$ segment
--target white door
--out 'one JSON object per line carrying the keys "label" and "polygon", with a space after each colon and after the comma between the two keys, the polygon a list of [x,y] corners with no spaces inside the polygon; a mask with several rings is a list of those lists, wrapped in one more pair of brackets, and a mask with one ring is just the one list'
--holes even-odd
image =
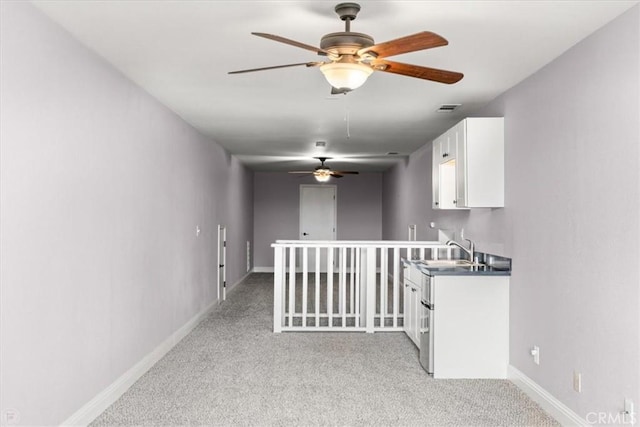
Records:
{"label": "white door", "polygon": [[[333,185],[300,185],[300,222],[299,239],[316,241],[319,240],[336,240],[337,207],[336,196],[337,188]],[[309,271],[315,271],[316,252],[309,249],[308,256]],[[324,249],[320,251],[320,271],[326,271],[327,250]]]}

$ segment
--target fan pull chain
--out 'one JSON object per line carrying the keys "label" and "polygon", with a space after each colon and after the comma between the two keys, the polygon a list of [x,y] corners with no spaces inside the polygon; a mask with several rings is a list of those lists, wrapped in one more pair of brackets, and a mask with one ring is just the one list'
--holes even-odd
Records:
{"label": "fan pull chain", "polygon": [[345,101],[345,117],[344,119],[346,123],[346,135],[347,139],[350,139],[350,113],[348,105],[348,100],[346,96],[344,97]]}
{"label": "fan pull chain", "polygon": [[350,125],[349,114],[349,110],[346,110],[345,116],[346,126],[346,133],[347,139],[350,139]]}

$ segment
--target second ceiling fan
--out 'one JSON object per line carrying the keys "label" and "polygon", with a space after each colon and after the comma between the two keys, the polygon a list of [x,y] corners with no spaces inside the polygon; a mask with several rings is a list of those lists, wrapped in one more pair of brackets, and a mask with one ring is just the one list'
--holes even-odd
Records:
{"label": "second ceiling fan", "polygon": [[336,171],[332,170],[327,166],[325,165],[325,161],[331,158],[323,157],[315,157],[322,163],[311,171],[290,171],[289,174],[298,174],[313,175],[317,181],[322,182],[327,182],[332,177],[338,178],[342,178],[346,174],[359,174],[359,171]]}
{"label": "second ceiling fan", "polygon": [[456,83],[464,77],[462,73],[390,61],[383,58],[396,55],[448,45],[448,41],[439,35],[432,32],[425,31],[378,44],[369,35],[350,31],[350,23],[355,19],[361,7],[356,3],[340,3],[335,8],[336,12],[345,23],[345,31],[327,34],[322,37],[319,48],[272,34],[253,32],[254,35],[312,51],[321,56],[326,56],[330,61],[297,63],[242,70],[229,72],[229,74],[235,74],[299,66],[318,67],[332,87],[332,94],[346,93],[361,86],[374,71],[380,71],[448,84]]}

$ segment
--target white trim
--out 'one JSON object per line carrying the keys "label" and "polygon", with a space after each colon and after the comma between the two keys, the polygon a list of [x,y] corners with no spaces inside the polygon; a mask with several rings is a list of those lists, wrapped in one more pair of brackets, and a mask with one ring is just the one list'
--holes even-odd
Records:
{"label": "white trim", "polygon": [[357,247],[362,248],[366,247],[389,248],[393,248],[397,247],[401,248],[418,249],[446,249],[452,251],[451,247],[439,241],[380,241],[358,240],[353,241],[347,240],[276,240],[276,242],[271,244],[271,247],[278,247],[282,246],[299,248],[304,247],[320,247],[324,248],[331,247]]}
{"label": "white trim", "polygon": [[[84,405],[60,425],[63,426],[87,426],[92,422],[127,391],[131,386],[178,343],[194,329],[206,317],[218,306],[218,301],[214,300],[203,310],[188,321],[153,350],[101,392]],[[252,273],[249,272],[233,284],[227,291],[231,291],[238,284],[247,278]]]}
{"label": "white trim", "polygon": [[[258,273],[271,273],[275,272],[274,267],[254,267],[251,271],[251,272]],[[348,267],[344,270],[348,273],[352,272],[351,271],[351,268]],[[381,270],[378,266],[378,268],[376,268],[376,272],[380,274]],[[388,274],[388,276],[391,280],[393,278],[392,274]],[[303,271],[299,270],[297,272],[301,273]],[[288,273],[289,269],[287,268],[286,272]],[[338,271],[334,271],[335,274]],[[323,271],[322,273],[327,273]]]}
{"label": "white trim", "polygon": [[273,266],[269,267],[258,267],[254,266],[254,267],[252,270],[252,272],[259,273],[272,273],[274,272],[274,268]]}
{"label": "white trim", "polygon": [[[227,299],[226,298],[226,227],[218,223],[217,234],[217,294],[218,304]],[[222,291],[222,299],[221,296],[221,289]]]}
{"label": "white trim", "polygon": [[508,379],[521,389],[521,390],[537,403],[563,426],[589,426],[589,423],[578,415],[535,382],[523,373],[511,365],[508,365]]}

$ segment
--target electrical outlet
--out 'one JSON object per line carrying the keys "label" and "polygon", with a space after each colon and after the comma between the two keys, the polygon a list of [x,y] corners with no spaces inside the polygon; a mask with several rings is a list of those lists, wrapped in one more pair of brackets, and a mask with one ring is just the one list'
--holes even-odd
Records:
{"label": "electrical outlet", "polygon": [[573,388],[575,392],[581,393],[582,391],[582,375],[580,372],[574,371],[573,376]]}
{"label": "electrical outlet", "polygon": [[530,351],[530,353],[533,358],[534,363],[537,365],[541,364],[540,363],[540,350],[538,346],[534,345]]}

